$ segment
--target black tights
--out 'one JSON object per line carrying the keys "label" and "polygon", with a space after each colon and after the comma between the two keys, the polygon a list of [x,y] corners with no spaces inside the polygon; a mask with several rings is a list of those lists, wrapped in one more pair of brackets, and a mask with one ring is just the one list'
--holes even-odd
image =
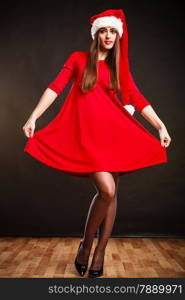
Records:
{"label": "black tights", "polygon": [[87,262],[93,242],[94,237],[96,232],[98,232],[98,241],[94,253],[91,265],[91,269],[100,269],[102,264],[106,246],[109,238],[111,234],[115,219],[117,206],[117,191],[119,180],[119,173],[115,172],[96,172],[89,175],[92,180],[98,193],[94,197],[90,206],[86,221],[83,239],[83,245],[79,251],[78,258],[78,263],[87,263]]}

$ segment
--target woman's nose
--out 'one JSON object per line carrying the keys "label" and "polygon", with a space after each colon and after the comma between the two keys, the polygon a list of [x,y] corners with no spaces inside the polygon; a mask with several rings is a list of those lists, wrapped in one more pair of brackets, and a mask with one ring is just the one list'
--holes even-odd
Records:
{"label": "woman's nose", "polygon": [[110,37],[110,32],[107,32],[106,37]]}

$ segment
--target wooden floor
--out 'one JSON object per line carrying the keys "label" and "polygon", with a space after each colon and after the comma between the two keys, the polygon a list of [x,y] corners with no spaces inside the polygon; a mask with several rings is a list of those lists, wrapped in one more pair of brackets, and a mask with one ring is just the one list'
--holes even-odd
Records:
{"label": "wooden floor", "polygon": [[[110,238],[105,252],[104,269],[104,273],[102,277],[116,278],[121,277],[181,277],[185,277],[185,239],[141,238]],[[0,277],[14,277],[18,278],[39,277],[65,278],[80,277],[75,269],[74,262],[78,247],[80,238],[63,238],[59,237],[55,238],[44,238],[20,237],[16,238],[10,237],[0,237]],[[89,260],[89,268],[97,239],[95,237]],[[87,272],[84,277],[87,277],[88,271]]]}

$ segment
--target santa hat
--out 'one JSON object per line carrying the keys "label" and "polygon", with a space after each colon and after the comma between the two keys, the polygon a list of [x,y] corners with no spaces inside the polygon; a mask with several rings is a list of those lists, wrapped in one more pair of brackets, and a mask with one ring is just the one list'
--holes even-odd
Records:
{"label": "santa hat", "polygon": [[111,9],[109,10],[103,11],[103,12],[90,17],[89,21],[92,26],[91,29],[91,35],[93,39],[95,34],[98,29],[102,27],[106,27],[110,26],[116,28],[118,31],[120,39],[119,38],[120,44],[120,51],[119,72],[120,86],[123,104],[129,104],[128,82],[129,71],[128,50],[128,34],[125,16],[122,9]]}

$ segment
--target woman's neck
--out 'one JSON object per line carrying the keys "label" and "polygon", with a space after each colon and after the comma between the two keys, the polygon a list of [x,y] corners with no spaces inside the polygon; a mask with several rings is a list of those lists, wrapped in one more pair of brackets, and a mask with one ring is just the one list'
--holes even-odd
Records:
{"label": "woman's neck", "polygon": [[99,49],[98,56],[98,60],[105,60],[106,56],[107,58],[108,51],[107,50],[103,51],[100,51]]}

